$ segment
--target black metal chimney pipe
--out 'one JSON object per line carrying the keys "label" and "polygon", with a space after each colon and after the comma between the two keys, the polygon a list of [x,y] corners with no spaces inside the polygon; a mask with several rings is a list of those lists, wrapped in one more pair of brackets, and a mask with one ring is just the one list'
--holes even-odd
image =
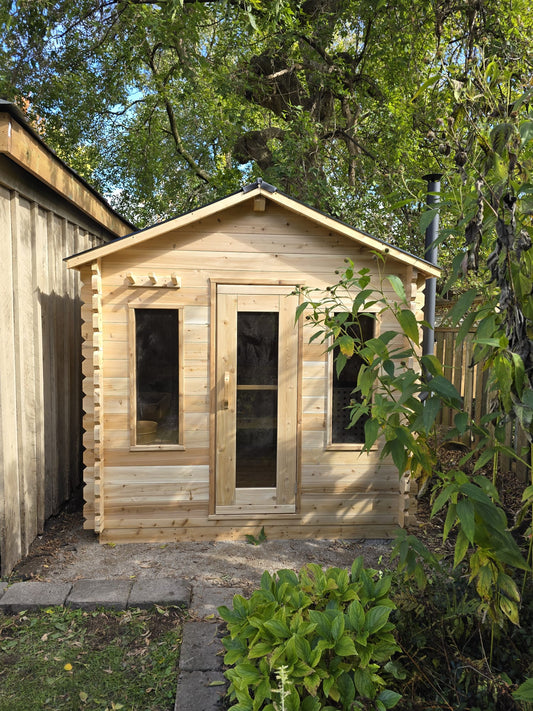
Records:
{"label": "black metal chimney pipe", "polygon": [[[423,327],[423,334],[422,355],[434,355],[434,335],[435,319],[436,297],[436,278],[427,278],[425,287],[424,320],[430,325]],[[425,249],[424,256],[427,261],[437,266],[438,252],[438,248],[435,243],[438,237],[439,225],[439,213],[437,212],[425,232]],[[427,182],[427,205],[431,207],[439,202],[441,174],[428,174],[423,177]]]}

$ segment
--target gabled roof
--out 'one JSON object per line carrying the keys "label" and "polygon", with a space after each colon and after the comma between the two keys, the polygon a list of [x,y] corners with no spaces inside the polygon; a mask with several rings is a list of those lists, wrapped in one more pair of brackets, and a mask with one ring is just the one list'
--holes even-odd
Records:
{"label": "gabled roof", "polygon": [[77,268],[132,246],[137,246],[172,230],[176,230],[251,200],[260,196],[308,219],[326,229],[334,231],[373,251],[388,255],[399,262],[413,266],[428,277],[439,277],[440,268],[403,250],[388,244],[341,221],[327,215],[278,191],[272,186],[259,180],[255,184],[246,186],[238,192],[202,207],[115,240],[111,243],[85,251],[70,257],[65,260],[69,268]]}

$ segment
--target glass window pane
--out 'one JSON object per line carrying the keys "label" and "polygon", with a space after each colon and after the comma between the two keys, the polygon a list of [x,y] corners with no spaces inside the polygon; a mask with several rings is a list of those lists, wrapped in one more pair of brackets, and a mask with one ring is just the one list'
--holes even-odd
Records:
{"label": "glass window pane", "polygon": [[277,433],[277,390],[237,390],[237,397],[236,468],[236,487],[276,487]]}
{"label": "glass window pane", "polygon": [[277,385],[278,359],[278,312],[239,312],[237,319],[237,385]]}
{"label": "glass window pane", "polygon": [[[350,421],[350,401],[361,401],[360,394],[353,394],[353,390],[356,386],[362,359],[355,355],[347,361],[339,376],[334,363],[333,368],[332,417],[332,443],[339,444],[355,444],[364,443],[364,425],[368,417],[364,416],[359,419],[354,427],[348,428]],[[371,316],[360,315],[359,323],[348,327],[346,332],[354,338],[365,341],[373,337],[374,329],[374,320]],[[334,361],[339,353],[339,349],[335,348],[333,354]]]}
{"label": "glass window pane", "polygon": [[137,431],[136,444],[179,444],[179,433],[179,312],[175,309],[136,309],[135,314],[136,354]]}

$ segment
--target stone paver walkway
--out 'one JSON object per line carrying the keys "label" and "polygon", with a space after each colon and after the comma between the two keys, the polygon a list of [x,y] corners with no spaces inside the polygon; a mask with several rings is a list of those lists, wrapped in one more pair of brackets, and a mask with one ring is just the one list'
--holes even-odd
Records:
{"label": "stone paver walkway", "polygon": [[223,675],[223,648],[221,642],[224,627],[218,616],[217,608],[222,605],[232,606],[233,595],[243,593],[239,588],[220,588],[205,585],[191,586],[178,579],[170,578],[155,578],[151,580],[105,580],[91,579],[79,580],[72,583],[51,583],[35,581],[18,582],[11,585],[0,581],[0,613],[13,614],[61,605],[90,610],[98,608],[125,609],[132,607],[148,608],[154,605],[187,607],[193,621],[184,622],[175,705],[174,711],[216,711],[222,709],[222,699],[226,690],[226,681]]}
{"label": "stone paver walkway", "polygon": [[141,580],[137,581],[116,579],[110,580],[79,580],[72,583],[52,583],[32,581],[19,582],[0,590],[0,612],[11,614],[25,610],[32,611],[45,607],[64,605],[87,610],[93,610],[99,607],[114,609],[125,609],[129,607],[145,607],[157,604],[189,607],[191,599],[191,588],[180,580],[168,578],[155,578],[151,580]]}

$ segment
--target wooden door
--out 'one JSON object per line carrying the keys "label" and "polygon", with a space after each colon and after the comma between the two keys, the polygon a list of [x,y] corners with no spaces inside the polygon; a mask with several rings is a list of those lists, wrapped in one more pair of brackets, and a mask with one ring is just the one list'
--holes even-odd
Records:
{"label": "wooden door", "polygon": [[216,512],[232,514],[243,513],[291,513],[295,511],[297,472],[297,397],[298,333],[294,318],[299,298],[290,294],[293,288],[278,286],[223,285],[217,285],[217,334],[216,338],[217,404],[216,433]]}

